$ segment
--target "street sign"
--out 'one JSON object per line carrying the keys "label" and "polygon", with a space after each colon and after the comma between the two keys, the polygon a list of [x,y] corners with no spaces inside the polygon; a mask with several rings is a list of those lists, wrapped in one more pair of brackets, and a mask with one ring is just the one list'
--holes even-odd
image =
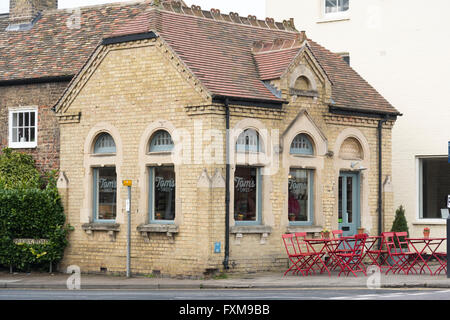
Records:
{"label": "street sign", "polygon": [[123,180],[122,183],[123,181],[123,186],[130,187],[132,186],[132,180]]}
{"label": "street sign", "polygon": [[215,242],[214,248],[214,252],[216,253],[220,253],[221,251],[221,242]]}

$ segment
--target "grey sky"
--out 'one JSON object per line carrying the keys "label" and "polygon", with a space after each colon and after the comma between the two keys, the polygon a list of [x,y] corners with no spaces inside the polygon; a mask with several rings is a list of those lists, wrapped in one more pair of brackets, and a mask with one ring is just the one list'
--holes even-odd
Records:
{"label": "grey sky", "polygon": [[[250,14],[255,15],[260,19],[264,19],[266,17],[265,10],[265,0],[185,0],[186,4],[190,5],[194,4],[198,5],[207,10],[214,8],[218,9],[223,13],[229,13],[230,11],[237,12],[242,16],[246,16]],[[59,8],[70,8],[82,6],[92,5],[116,2],[124,2],[124,0],[59,0]],[[4,13],[9,11],[9,0],[0,0],[0,13]]]}

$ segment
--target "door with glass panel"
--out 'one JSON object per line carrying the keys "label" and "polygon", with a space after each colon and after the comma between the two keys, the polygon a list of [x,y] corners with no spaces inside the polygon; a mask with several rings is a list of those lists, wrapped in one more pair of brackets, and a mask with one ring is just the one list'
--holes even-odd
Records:
{"label": "door with glass panel", "polygon": [[351,236],[356,234],[357,229],[360,225],[360,180],[359,173],[349,172],[341,172],[339,178],[339,183],[338,215],[338,221],[339,229],[343,231],[343,236]]}

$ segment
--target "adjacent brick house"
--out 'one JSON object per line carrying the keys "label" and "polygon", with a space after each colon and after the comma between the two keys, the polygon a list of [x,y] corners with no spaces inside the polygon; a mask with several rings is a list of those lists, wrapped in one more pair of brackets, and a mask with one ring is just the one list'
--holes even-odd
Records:
{"label": "adjacent brick house", "polygon": [[[64,10],[57,10],[57,0],[10,0],[10,13],[0,14],[0,150],[8,146],[32,154],[39,168],[43,170],[59,169],[59,125],[52,108],[71,80],[104,36],[116,29],[123,20],[135,16],[147,7],[148,3],[139,1],[125,4],[112,4]],[[16,127],[11,123],[16,119]],[[23,124],[19,123],[22,118]]]}
{"label": "adjacent brick house", "polygon": [[55,105],[60,127],[60,172],[59,187],[64,197],[68,222],[75,227],[62,265],[77,264],[86,272],[110,271],[124,273],[126,249],[126,188],[121,185],[121,180],[132,180],[132,271],[147,274],[152,272],[173,275],[199,275],[212,269],[229,268],[234,271],[277,270],[287,263],[281,240],[282,233],[298,231],[316,235],[324,228],[341,229],[350,234],[361,226],[373,235],[391,225],[394,213],[391,193],[388,182],[381,186],[384,177],[391,174],[391,129],[400,112],[393,107],[340,58],[296,30],[292,21],[276,22],[270,19],[262,21],[250,16],[245,18],[233,13],[225,15],[214,9],[207,12],[196,6],[189,8],[177,2],[150,4],[137,15],[122,20],[120,26],[109,34],[103,32],[101,41],[83,61],[78,61],[78,72]]}

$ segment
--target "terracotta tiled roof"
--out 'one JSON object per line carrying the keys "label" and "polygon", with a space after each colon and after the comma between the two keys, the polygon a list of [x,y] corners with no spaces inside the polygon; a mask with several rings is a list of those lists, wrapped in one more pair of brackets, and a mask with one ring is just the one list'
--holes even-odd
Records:
{"label": "terracotta tiled roof", "polygon": [[[125,4],[111,4],[99,6],[82,7],[80,19],[76,20],[76,10],[57,10],[45,11],[30,31],[5,31],[8,21],[8,15],[0,15],[0,81],[11,80],[41,78],[76,74],[85,61],[103,38],[121,25],[124,21],[137,15],[150,6],[147,2],[137,2]],[[76,27],[79,20],[80,28]]]}
{"label": "terracotta tiled roof", "polygon": [[346,108],[363,112],[368,111],[384,113],[400,114],[397,110],[380,94],[336,53],[333,53],[308,38],[308,43],[314,55],[332,82],[332,94],[333,104],[337,107]]}
{"label": "terracotta tiled roof", "polygon": [[[169,45],[190,70],[202,83],[212,95],[271,101],[279,103],[283,102],[262,81],[280,77],[299,51],[305,35],[294,29],[292,21],[276,22],[272,19],[258,20],[254,16],[244,17],[232,13],[228,15],[221,14],[218,10],[204,11],[195,5],[190,8],[178,4],[165,2],[159,9],[147,2],[116,4],[81,8],[81,29],[70,29],[67,22],[75,12],[66,10],[47,11],[31,30],[19,32],[0,32],[0,46],[4,45],[0,54],[0,81],[17,79],[59,76],[76,74],[102,39],[153,31]],[[330,52],[311,40],[307,40],[310,48],[332,83],[332,97],[336,106],[365,111],[373,110],[389,113],[398,113],[393,107],[337,55]],[[0,27],[4,22],[5,17],[0,16]]]}

